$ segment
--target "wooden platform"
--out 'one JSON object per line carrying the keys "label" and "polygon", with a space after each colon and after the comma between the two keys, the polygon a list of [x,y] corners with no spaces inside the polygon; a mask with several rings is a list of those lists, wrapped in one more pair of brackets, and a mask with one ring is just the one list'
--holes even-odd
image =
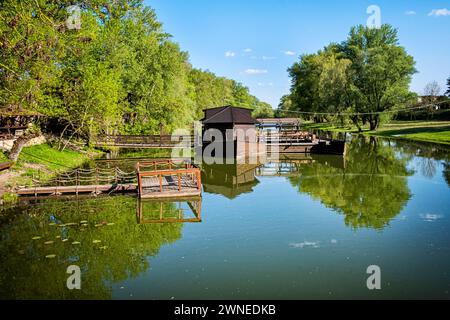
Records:
{"label": "wooden platform", "polygon": [[163,198],[186,197],[201,196],[202,192],[201,173],[200,169],[188,163],[181,162],[181,163],[169,160],[163,161],[141,162],[136,165],[136,169],[138,177],[138,189],[140,198],[146,199],[153,198]]}

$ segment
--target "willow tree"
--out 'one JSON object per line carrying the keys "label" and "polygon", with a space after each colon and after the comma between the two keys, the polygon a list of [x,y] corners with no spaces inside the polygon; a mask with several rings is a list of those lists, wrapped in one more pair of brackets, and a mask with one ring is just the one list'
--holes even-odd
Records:
{"label": "willow tree", "polygon": [[399,45],[398,32],[392,26],[385,24],[378,29],[361,26],[352,28],[347,40],[340,45],[343,56],[351,61],[352,76],[350,80],[355,91],[354,97],[354,112],[361,114],[355,120],[361,123],[369,122],[370,130],[375,130],[379,127],[381,119],[381,113],[391,112],[406,106],[414,96],[409,90],[409,86],[412,76],[416,71],[414,58],[409,55],[404,48]]}
{"label": "willow tree", "polygon": [[363,125],[369,123],[371,131],[377,129],[381,121],[397,110],[407,106],[415,96],[408,90],[412,75],[416,72],[414,59],[399,44],[396,30],[389,25],[384,25],[378,29],[368,28],[363,26],[353,27],[347,40],[338,45],[332,44],[314,54],[304,55],[288,70],[292,80],[290,98],[292,102],[291,108],[293,111],[308,112],[317,121],[328,120],[323,114],[328,114],[332,117],[341,113],[352,114],[351,119],[361,130]]}

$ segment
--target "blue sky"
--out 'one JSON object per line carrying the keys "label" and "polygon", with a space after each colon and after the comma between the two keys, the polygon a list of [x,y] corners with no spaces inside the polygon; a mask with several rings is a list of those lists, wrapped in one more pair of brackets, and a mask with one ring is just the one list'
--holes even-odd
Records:
{"label": "blue sky", "polygon": [[290,80],[286,71],[301,54],[315,52],[331,42],[340,42],[345,40],[351,27],[358,24],[365,24],[369,16],[366,12],[369,5],[380,6],[382,23],[390,23],[399,30],[400,43],[416,60],[419,73],[414,76],[410,89],[421,94],[427,83],[436,80],[444,91],[446,80],[450,75],[450,1],[414,0],[376,1],[354,0],[338,1],[314,0],[310,1],[288,0],[145,0],[146,4],[154,8],[166,31],[172,35],[174,41],[179,43],[182,49],[189,52],[191,61],[194,67],[210,70],[218,75],[234,79],[249,87],[252,94],[276,107],[281,96],[289,92]]}

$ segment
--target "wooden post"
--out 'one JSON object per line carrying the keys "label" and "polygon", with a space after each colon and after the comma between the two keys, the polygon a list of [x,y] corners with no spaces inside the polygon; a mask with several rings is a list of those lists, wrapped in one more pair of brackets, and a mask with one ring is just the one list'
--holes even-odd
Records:
{"label": "wooden post", "polygon": [[79,177],[79,171],[77,168],[76,173],[76,194],[78,197],[78,193]]}
{"label": "wooden post", "polygon": [[181,175],[182,174],[178,173],[178,187],[180,193],[181,191]]}
{"label": "wooden post", "polygon": [[98,178],[99,180],[98,173],[98,169],[96,166],[95,175],[95,183],[96,181],[95,191],[96,195],[98,192],[98,185],[99,181]]}
{"label": "wooden post", "polygon": [[201,174],[199,170],[197,172],[197,182],[198,190],[201,191],[202,187],[201,178]]}

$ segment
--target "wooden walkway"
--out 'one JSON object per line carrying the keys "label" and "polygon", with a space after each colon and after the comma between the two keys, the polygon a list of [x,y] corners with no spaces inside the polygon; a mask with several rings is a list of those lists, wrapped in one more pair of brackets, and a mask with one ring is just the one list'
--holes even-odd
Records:
{"label": "wooden walkway", "polygon": [[131,148],[145,148],[149,149],[154,148],[165,149],[190,148],[194,146],[194,136],[183,136],[161,135],[103,135],[97,137],[96,146],[99,147],[108,147]]}
{"label": "wooden walkway", "polygon": [[87,170],[79,169],[65,174],[53,180],[42,184],[37,181],[35,185],[31,187],[21,188],[16,192],[19,196],[23,196],[27,197],[72,195],[87,194],[107,194],[133,192],[138,194],[140,198],[149,198],[153,199],[166,198],[173,198],[201,196],[202,192],[201,171],[189,163],[184,161],[160,160],[161,161],[139,162],[136,166],[136,173],[130,173],[122,172],[119,168],[111,169],[101,169]]}
{"label": "wooden walkway", "polygon": [[90,185],[68,186],[58,186],[36,187],[23,188],[18,190],[17,193],[20,196],[54,196],[72,194],[74,195],[90,193],[93,194],[127,192],[137,192],[137,184],[125,184],[113,185],[109,184],[107,185]]}

